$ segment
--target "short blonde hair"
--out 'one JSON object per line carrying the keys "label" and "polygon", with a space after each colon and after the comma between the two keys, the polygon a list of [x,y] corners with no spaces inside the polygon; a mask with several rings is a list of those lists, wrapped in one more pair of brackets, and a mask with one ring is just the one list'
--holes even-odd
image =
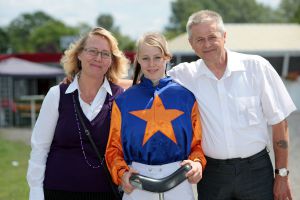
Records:
{"label": "short blonde hair", "polygon": [[63,58],[62,56],[61,63],[67,76],[71,76],[74,77],[76,73],[78,73],[81,69],[81,63],[78,56],[84,48],[85,45],[88,38],[95,35],[102,36],[109,42],[112,54],[112,64],[108,70],[106,76],[108,80],[112,82],[117,83],[119,79],[127,76],[127,73],[129,64],[129,60],[125,56],[123,52],[118,48],[118,43],[115,37],[110,32],[105,29],[101,27],[96,27],[87,33],[78,40],[70,45],[68,49],[64,53]]}

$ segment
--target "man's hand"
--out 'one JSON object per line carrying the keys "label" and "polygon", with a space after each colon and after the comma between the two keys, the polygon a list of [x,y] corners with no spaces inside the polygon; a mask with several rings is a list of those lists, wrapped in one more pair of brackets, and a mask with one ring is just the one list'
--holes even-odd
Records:
{"label": "man's hand", "polygon": [[184,160],[181,164],[181,166],[188,164],[193,168],[188,172],[187,172],[186,176],[188,179],[189,183],[193,184],[197,184],[202,178],[202,166],[200,162],[196,161],[197,162],[190,160]]}
{"label": "man's hand", "polygon": [[292,200],[292,198],[288,176],[284,177],[278,176],[280,175],[275,175],[274,189],[273,194],[274,192],[274,200]]}

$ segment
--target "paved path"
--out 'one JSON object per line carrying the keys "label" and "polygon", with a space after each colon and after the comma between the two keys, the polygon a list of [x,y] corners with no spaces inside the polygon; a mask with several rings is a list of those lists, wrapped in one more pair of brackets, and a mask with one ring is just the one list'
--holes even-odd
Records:
{"label": "paved path", "polygon": [[10,140],[16,141],[23,142],[26,144],[30,145],[31,129],[32,128],[0,128],[0,137]]}
{"label": "paved path", "polygon": [[[290,181],[292,189],[294,196],[293,200],[300,200],[300,170],[299,172],[300,163],[300,112],[296,112],[298,113],[294,113],[288,118],[290,134],[290,158],[289,156]],[[11,140],[23,142],[29,145],[30,144],[31,130],[30,128],[11,128],[3,129],[5,128],[0,128],[0,137],[2,137]],[[272,151],[271,151],[270,155],[271,155],[272,162],[274,163],[274,155]],[[272,149],[272,147],[269,148]]]}

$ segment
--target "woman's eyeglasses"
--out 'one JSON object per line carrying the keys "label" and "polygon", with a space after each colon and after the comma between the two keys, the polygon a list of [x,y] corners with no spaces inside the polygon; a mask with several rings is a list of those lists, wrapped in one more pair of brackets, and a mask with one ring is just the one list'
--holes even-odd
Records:
{"label": "woman's eyeglasses", "polygon": [[102,59],[110,59],[112,55],[109,51],[104,51],[106,50],[100,51],[96,50],[98,49],[92,48],[84,48],[83,50],[89,55],[93,57],[97,57],[100,53]]}

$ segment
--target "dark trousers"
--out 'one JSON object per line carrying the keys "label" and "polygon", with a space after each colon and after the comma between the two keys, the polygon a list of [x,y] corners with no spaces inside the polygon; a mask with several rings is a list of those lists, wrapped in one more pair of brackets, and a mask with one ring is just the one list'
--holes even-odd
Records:
{"label": "dark trousers", "polygon": [[198,200],[273,200],[273,187],[274,177],[272,164],[268,153],[266,149],[248,158],[243,159],[239,158],[224,160],[220,160],[207,157],[207,165],[203,173],[203,179],[197,184]]}
{"label": "dark trousers", "polygon": [[44,189],[44,192],[45,200],[115,200],[114,194],[113,193],[105,192],[73,192],[57,190],[52,190]]}

